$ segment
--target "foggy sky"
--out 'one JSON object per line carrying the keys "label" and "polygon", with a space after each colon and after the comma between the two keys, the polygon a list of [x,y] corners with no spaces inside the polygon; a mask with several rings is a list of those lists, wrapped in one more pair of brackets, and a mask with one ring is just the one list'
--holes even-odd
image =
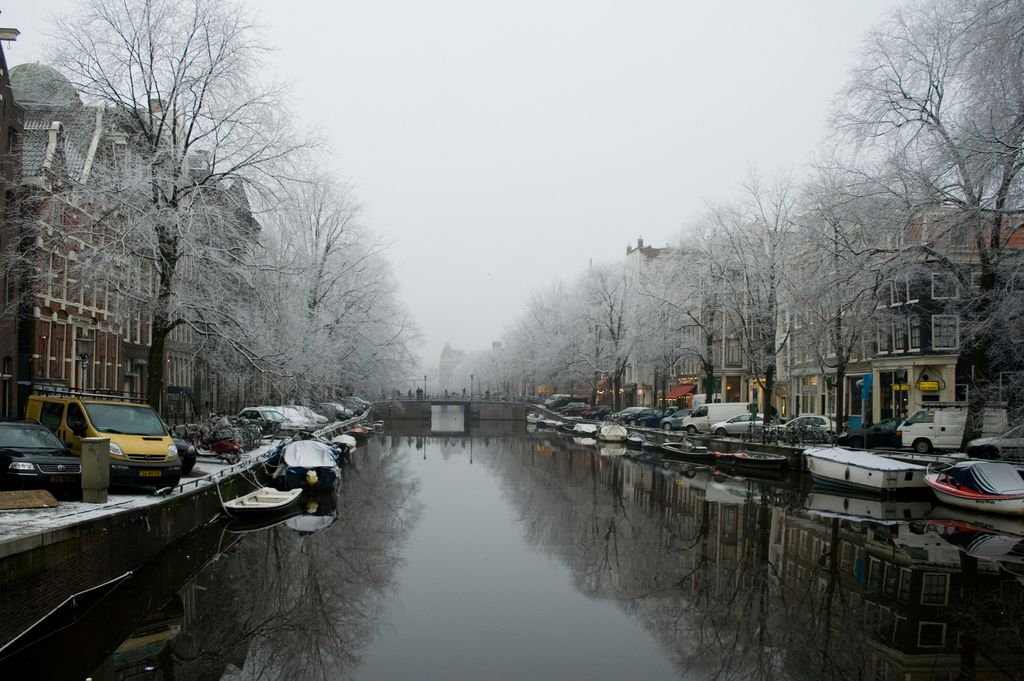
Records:
{"label": "foggy sky", "polygon": [[[435,367],[444,342],[468,351],[486,348],[521,311],[530,294],[558,279],[572,280],[592,262],[609,262],[624,256],[627,242],[666,246],[706,201],[730,196],[750,166],[767,173],[800,167],[816,149],[833,94],[842,87],[864,34],[895,0],[658,1],[526,0],[499,3],[476,0],[343,0],[335,2],[249,0],[276,51],[273,76],[291,83],[296,126],[318,128],[333,151],[339,173],[353,183],[364,206],[363,222],[384,239],[406,303],[427,338],[421,350],[424,366]],[[43,3],[4,3],[0,25],[21,30],[18,42],[5,44],[9,65],[46,60],[45,14],[74,6],[70,0],[48,0]]]}

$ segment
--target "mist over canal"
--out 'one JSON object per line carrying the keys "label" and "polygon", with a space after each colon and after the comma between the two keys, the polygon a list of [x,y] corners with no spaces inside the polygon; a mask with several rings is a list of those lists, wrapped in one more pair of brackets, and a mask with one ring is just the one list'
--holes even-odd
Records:
{"label": "mist over canal", "polygon": [[[695,468],[671,470],[602,454],[602,449],[546,432],[484,435],[479,429],[472,435],[390,434],[359,448],[336,497],[310,499],[305,514],[269,528],[248,528],[233,521],[212,523],[103,597],[84,620],[29,654],[37,678],[132,678],[152,671],[174,679],[751,679],[901,679],[908,673],[951,678],[967,669],[978,678],[1021,679],[1022,661],[1021,520],[967,517],[925,500],[873,501],[804,488],[806,480],[769,480]],[[76,655],[49,656],[47,646],[76,651]]]}

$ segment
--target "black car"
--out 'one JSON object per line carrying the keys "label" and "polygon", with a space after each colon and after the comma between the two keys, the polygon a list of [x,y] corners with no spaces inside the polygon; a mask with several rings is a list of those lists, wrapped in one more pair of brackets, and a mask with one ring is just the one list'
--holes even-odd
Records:
{"label": "black car", "polygon": [[181,475],[184,476],[189,474],[195,465],[197,453],[195,447],[172,430],[168,431],[176,447],[181,464]]}
{"label": "black car", "polygon": [[26,489],[51,488],[81,488],[81,461],[79,457],[71,455],[62,442],[47,428],[34,421],[0,421],[0,482],[5,488]]}
{"label": "black car", "polygon": [[865,428],[849,430],[836,438],[836,445],[865,448],[884,447],[894,448],[899,447],[896,436],[896,430],[900,423],[900,419],[887,418]]}

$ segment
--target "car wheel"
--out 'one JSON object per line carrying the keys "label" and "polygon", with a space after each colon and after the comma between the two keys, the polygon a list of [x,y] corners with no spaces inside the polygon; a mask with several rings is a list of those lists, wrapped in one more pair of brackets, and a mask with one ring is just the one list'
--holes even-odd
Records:
{"label": "car wheel", "polygon": [[666,431],[672,431],[673,429],[671,423],[667,422],[666,421],[663,425],[663,429]]}
{"label": "car wheel", "polygon": [[687,433],[692,436],[692,435],[696,435],[698,431],[696,427],[694,425],[690,425],[686,427],[686,429]]}
{"label": "car wheel", "polygon": [[728,436],[728,433],[726,429],[722,428],[718,428],[715,432],[716,435],[721,437]]}
{"label": "car wheel", "polygon": [[928,439],[924,438],[919,438],[913,442],[913,448],[917,453],[926,454],[932,451],[932,444]]}

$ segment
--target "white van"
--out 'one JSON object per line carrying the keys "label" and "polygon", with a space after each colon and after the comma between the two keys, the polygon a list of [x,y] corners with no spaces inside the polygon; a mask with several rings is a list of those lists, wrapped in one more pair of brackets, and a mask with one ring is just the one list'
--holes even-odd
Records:
{"label": "white van", "polygon": [[[966,422],[967,404],[963,402],[936,402],[921,404],[922,408],[905,420],[896,430],[897,446],[912,447],[917,453],[928,453],[934,449],[953,450],[960,450]],[[982,437],[998,435],[1007,429],[1006,408],[990,408],[985,411],[982,429]]]}
{"label": "white van", "polygon": [[753,405],[746,403],[713,403],[701,405],[692,411],[680,424],[680,428],[691,434],[700,432],[705,433],[709,432],[712,424],[721,421],[725,421],[740,414],[751,412]]}

